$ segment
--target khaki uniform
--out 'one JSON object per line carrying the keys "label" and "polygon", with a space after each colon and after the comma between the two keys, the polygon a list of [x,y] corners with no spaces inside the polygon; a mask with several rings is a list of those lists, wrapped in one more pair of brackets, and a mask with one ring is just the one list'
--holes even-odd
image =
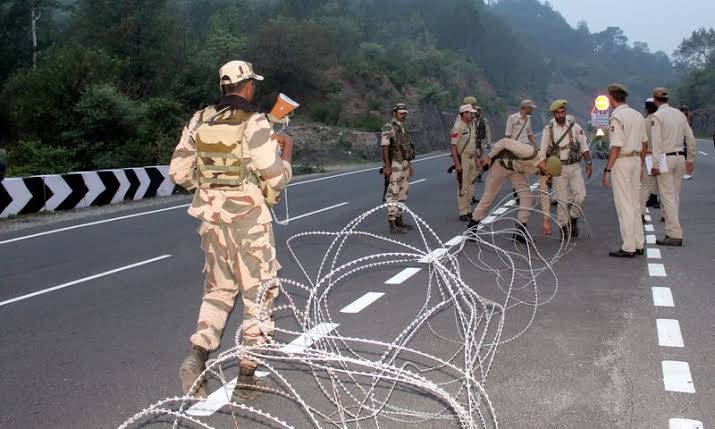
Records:
{"label": "khaki uniform", "polygon": [[[543,160],[534,146],[530,144],[525,144],[512,139],[505,138],[495,144],[488,155],[493,160],[486,180],[484,194],[472,214],[473,219],[479,221],[485,218],[504,183],[510,180],[519,197],[520,210],[517,217],[521,223],[527,224],[533,203],[533,196],[527,179],[527,175],[541,174],[537,165]],[[513,154],[516,159],[508,159],[507,153]],[[548,207],[548,198],[546,203]]]}
{"label": "khaki uniform", "polygon": [[640,186],[641,164],[640,153],[642,149],[642,142],[646,142],[647,138],[644,118],[640,113],[623,103],[614,110],[610,123],[610,147],[620,147],[620,154],[613,165],[611,175],[614,202],[618,217],[623,244],[621,249],[625,252],[634,252],[638,249],[644,249],[644,237],[642,221],[640,214]]}
{"label": "khaki uniform", "polygon": [[659,167],[659,161],[662,154],[666,153],[668,172],[659,174],[657,181],[662,211],[665,218],[665,232],[668,237],[682,240],[683,232],[679,220],[679,202],[682,180],[685,173],[685,154],[684,141],[687,147],[687,161],[695,162],[697,153],[694,135],[683,113],[665,103],[659,107],[657,112],[652,115],[651,119],[654,168]]}
{"label": "khaki uniform", "polygon": [[[559,157],[562,162],[562,170],[561,175],[552,179],[553,183],[554,193],[558,203],[557,210],[557,219],[560,227],[568,225],[571,218],[578,219],[583,211],[583,205],[586,195],[586,189],[580,163],[582,155],[589,150],[587,139],[581,127],[572,116],[568,116],[563,126],[558,124],[553,118],[544,129],[539,152],[539,157],[543,159],[553,155]],[[569,133],[565,135],[571,123],[574,124]],[[558,149],[555,142],[559,142]]]}
{"label": "khaki uniform", "polygon": [[475,192],[475,184],[479,174],[476,164],[478,157],[479,148],[477,142],[476,128],[474,122],[468,124],[458,117],[451,131],[451,145],[456,146],[457,152],[461,154],[462,180],[462,184],[457,191],[458,210],[460,216],[469,214],[471,206],[471,202]]}
{"label": "khaki uniform", "polygon": [[[410,162],[414,156],[411,139],[405,125],[395,119],[383,126],[381,141],[381,145],[394,148],[391,152],[391,167],[392,173],[390,177],[385,200],[386,203],[395,203],[399,202],[405,204],[407,200],[409,192]],[[397,218],[402,216],[403,210],[395,206],[388,206],[388,219],[393,221]]]}
{"label": "khaki uniform", "polygon": [[[231,107],[218,111],[213,106],[196,113],[185,128],[171,160],[169,175],[173,182],[189,190],[196,189],[189,214],[203,221],[198,229],[205,256],[205,283],[197,330],[190,338],[192,344],[210,351],[217,350],[228,317],[233,308],[237,294],[241,292],[244,306],[243,340],[246,345],[262,344],[273,331],[273,322],[269,314],[278,291],[275,279],[280,266],[277,260],[270,214],[261,188],[262,184],[277,192],[284,190],[292,176],[291,166],[279,158],[277,142],[271,139],[273,132],[265,115],[250,113]],[[270,281],[271,287],[264,295],[259,293],[262,286]],[[241,367],[255,368],[255,362],[243,361]]]}
{"label": "khaki uniform", "polygon": [[[657,177],[650,175],[645,170],[641,181],[640,194],[640,210],[641,215],[646,215],[646,204],[651,194],[655,194],[657,191]],[[652,155],[652,114],[647,116],[646,121],[646,130],[648,139],[646,147],[646,152]]]}
{"label": "khaki uniform", "polygon": [[530,114],[524,117],[518,112],[508,116],[506,127],[505,136],[508,138],[516,140],[522,143],[530,144],[529,136],[533,136],[532,124]]}

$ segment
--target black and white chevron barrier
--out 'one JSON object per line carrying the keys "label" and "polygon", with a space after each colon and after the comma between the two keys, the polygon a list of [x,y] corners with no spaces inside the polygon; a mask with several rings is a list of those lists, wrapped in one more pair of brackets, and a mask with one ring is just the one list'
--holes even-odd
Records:
{"label": "black and white chevron barrier", "polygon": [[125,201],[171,195],[177,192],[177,187],[168,179],[168,166],[154,166],[148,167],[81,172],[56,175],[48,175],[19,178],[8,178],[0,183],[0,218],[45,211],[59,211],[94,206],[101,206]]}

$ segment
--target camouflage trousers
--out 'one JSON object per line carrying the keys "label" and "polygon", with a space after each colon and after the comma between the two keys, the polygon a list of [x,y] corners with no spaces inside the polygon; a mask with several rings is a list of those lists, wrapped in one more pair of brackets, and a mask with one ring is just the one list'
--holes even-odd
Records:
{"label": "camouflage trousers", "polygon": [[[280,266],[277,260],[272,227],[271,223],[247,225],[220,225],[203,222],[198,230],[201,240],[201,246],[205,253],[205,286],[199,314],[197,330],[190,338],[191,343],[212,352],[218,348],[229,315],[233,308],[237,295],[241,293],[243,304],[243,344],[248,345],[262,344],[273,334],[274,323],[270,314],[279,291],[277,284],[273,284],[261,298],[261,286],[275,279]],[[242,367],[255,368],[257,364],[247,359],[241,362]]]}
{"label": "camouflage trousers", "polygon": [[[410,170],[410,165],[408,161],[396,162],[398,161],[392,161],[391,168],[392,173],[391,174],[386,195],[386,203],[395,203],[397,202],[406,203],[408,197]],[[402,215],[402,209],[395,206],[390,206],[388,209],[388,219],[393,220]]]}

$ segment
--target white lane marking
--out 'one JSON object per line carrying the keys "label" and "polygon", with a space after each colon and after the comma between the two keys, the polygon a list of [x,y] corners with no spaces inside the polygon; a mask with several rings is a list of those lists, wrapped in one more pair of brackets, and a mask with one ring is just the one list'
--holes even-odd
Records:
{"label": "white lane marking", "polygon": [[646,213],[650,213],[649,208],[646,208],[645,211]]}
{"label": "white lane marking", "polygon": [[662,257],[660,249],[652,248],[648,248],[646,249],[647,253],[647,258],[652,259],[662,259]]}
{"label": "white lane marking", "polygon": [[460,235],[458,236],[456,236],[447,242],[446,241],[445,246],[449,246],[449,247],[461,244],[464,240],[464,236]]}
{"label": "white lane marking", "polygon": [[699,153],[706,156],[710,154],[707,153],[702,151],[699,151]]}
{"label": "white lane marking", "polygon": [[654,306],[663,307],[674,307],[674,302],[672,294],[671,289],[666,287],[652,287],[653,300]]}
{"label": "white lane marking", "polygon": [[414,275],[421,271],[421,268],[410,267],[403,270],[399,273],[386,281],[385,284],[389,284],[394,285],[401,284]]}
{"label": "white lane marking", "polygon": [[496,216],[491,215],[486,217],[479,223],[484,224],[488,224],[492,223],[497,219]]}
{"label": "white lane marking", "polygon": [[686,419],[678,418],[670,418],[669,421],[669,429],[703,429],[704,427],[702,422],[695,420]]}
{"label": "white lane marking", "polygon": [[652,277],[666,277],[667,275],[663,264],[657,263],[649,263],[648,265],[649,275]]}
{"label": "white lane marking", "polygon": [[509,209],[505,207],[504,207],[497,209],[494,213],[494,214],[499,215],[501,215],[507,212]]}
{"label": "white lane marking", "polygon": [[385,295],[385,293],[375,292],[368,292],[339,311],[342,313],[354,314],[358,313],[376,301],[380,298]]}
{"label": "white lane marking", "polygon": [[[370,168],[342,173],[334,175],[312,179],[305,180],[288,184],[288,188],[289,187],[297,186],[305,184],[318,182],[356,174],[373,171],[377,171],[382,167],[374,167]],[[436,155],[411,161],[413,163],[420,162],[446,156],[451,156],[451,153],[446,153],[444,154]]]}
{"label": "white lane marking", "polygon": [[[194,416],[210,416],[230,402],[237,381],[236,377],[217,390],[212,393],[204,400],[195,404],[187,410],[187,414]],[[308,332],[303,334],[288,344],[282,347],[282,350],[286,352],[299,352],[309,347],[315,342],[335,329],[339,326],[339,324],[329,323],[323,323],[314,327]],[[262,376],[269,375],[263,371],[257,371],[256,374],[260,372]]]}
{"label": "white lane marking", "polygon": [[325,208],[309,212],[304,214],[289,218],[289,221],[293,221],[320,213],[338,208],[349,204],[349,202],[345,202],[337,204]]}
{"label": "white lane marking", "polygon": [[413,185],[421,183],[426,181],[428,179],[421,179],[411,182],[408,183],[411,185]]}
{"label": "white lane marking", "polygon": [[66,288],[75,285],[87,282],[92,280],[135,268],[155,262],[171,257],[171,255],[163,255],[158,257],[139,262],[101,273],[69,282],[49,288],[38,291],[0,302],[0,307],[13,303],[31,298],[40,295]]}
{"label": "white lane marking", "polygon": [[57,229],[15,238],[0,241],[0,245],[28,239],[75,229],[87,227],[112,222],[147,215],[183,208],[189,207],[191,204],[183,204],[185,205],[174,206],[166,208],[144,212],[118,217],[92,222]]}
{"label": "white lane marking", "polygon": [[663,347],[678,347],[680,348],[684,347],[684,343],[681,332],[679,321],[674,319],[657,319],[657,329],[659,345]]}
{"label": "white lane marking", "polygon": [[652,222],[652,217],[649,215],[645,215],[644,217],[646,222]]}
{"label": "white lane marking", "polygon": [[655,230],[653,225],[651,224],[646,224],[645,227],[645,231],[648,232],[654,232]]}
{"label": "white lane marking", "polygon": [[687,393],[695,393],[694,385],[690,371],[689,365],[687,362],[675,361],[662,361],[662,367],[664,386],[667,391]]}
{"label": "white lane marking", "polygon": [[515,205],[516,204],[516,200],[511,200],[504,204],[505,207],[510,207]]}
{"label": "white lane marking", "polygon": [[654,235],[646,235],[646,243],[649,244],[655,244],[656,242],[656,236]]}
{"label": "white lane marking", "polygon": [[439,248],[424,256],[417,261],[420,263],[431,263],[431,262],[439,259],[449,252],[446,248]]}

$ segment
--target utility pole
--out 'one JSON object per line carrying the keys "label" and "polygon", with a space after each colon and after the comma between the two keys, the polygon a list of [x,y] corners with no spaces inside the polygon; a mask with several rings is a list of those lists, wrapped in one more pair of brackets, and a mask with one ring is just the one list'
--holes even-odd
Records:
{"label": "utility pole", "polygon": [[37,63],[37,22],[40,18],[42,13],[37,6],[37,4],[33,4],[31,11],[31,29],[32,33],[33,55],[33,69],[36,69]]}

